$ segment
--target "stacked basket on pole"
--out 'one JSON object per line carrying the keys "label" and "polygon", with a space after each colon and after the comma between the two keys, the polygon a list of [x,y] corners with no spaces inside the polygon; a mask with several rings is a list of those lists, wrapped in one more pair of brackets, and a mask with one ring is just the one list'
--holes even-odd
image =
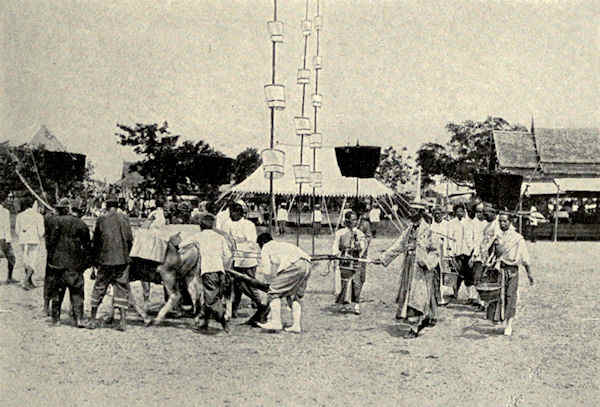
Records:
{"label": "stacked basket on pole", "polygon": [[275,111],[285,109],[285,85],[276,83],[276,50],[277,44],[283,42],[284,27],[283,22],[277,20],[277,0],[274,0],[274,9],[273,20],[268,22],[268,27],[272,44],[272,78],[271,83],[264,86],[266,103],[270,110],[271,121],[270,126],[270,141],[269,148],[262,151],[261,155],[265,177],[269,178],[270,182],[269,186],[271,207],[269,221],[269,230],[272,232],[273,221],[276,213],[275,202],[273,192],[273,180],[282,177],[284,174],[285,153],[281,150],[274,148],[275,115]]}
{"label": "stacked basket on pole", "polygon": [[301,87],[301,107],[300,116],[294,117],[296,135],[300,137],[300,149],[299,164],[293,165],[294,171],[295,181],[298,185],[297,213],[296,244],[299,245],[301,218],[301,204],[302,184],[307,184],[311,182],[310,166],[303,163],[303,154],[304,140],[305,136],[310,136],[312,129],[309,117],[305,116],[305,110],[306,88],[310,81],[310,71],[307,67],[307,62],[308,40],[312,30],[312,22],[308,19],[309,5],[309,0],[306,0],[305,11],[305,17],[301,24],[303,40],[304,41],[302,66],[298,69],[297,82]]}
{"label": "stacked basket on pole", "polygon": [[[320,54],[320,33],[323,27],[323,19],[320,13],[320,0],[317,0],[317,13],[314,19],[314,26],[316,33],[316,54],[314,58],[315,82],[315,91],[312,97],[312,102],[314,110],[313,132],[310,138],[310,146],[313,151],[313,166],[311,174],[312,192],[311,206],[312,212],[312,221],[314,224],[315,218],[314,219],[315,210],[314,206],[315,202],[315,195],[316,189],[321,187],[322,181],[322,172],[317,170],[317,150],[322,147],[323,138],[317,127],[318,120],[318,111],[321,107],[322,103],[322,96],[319,92],[318,84],[319,82],[319,73],[322,68],[322,57]],[[312,237],[312,254],[315,254],[315,237],[313,232]]]}

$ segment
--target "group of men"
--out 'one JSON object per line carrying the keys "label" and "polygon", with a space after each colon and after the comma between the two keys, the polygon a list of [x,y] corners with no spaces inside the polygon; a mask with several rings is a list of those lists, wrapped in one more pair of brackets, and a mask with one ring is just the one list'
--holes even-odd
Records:
{"label": "group of men", "polygon": [[[448,303],[443,286],[451,282],[450,301],[457,298],[463,282],[473,311],[486,311],[488,319],[504,325],[504,333],[510,336],[516,308],[519,266],[523,266],[532,285],[529,256],[523,238],[511,223],[509,213],[495,210],[491,205],[480,203],[474,206],[474,217],[470,218],[465,204],[456,204],[450,214],[437,206],[429,213],[423,204],[412,203],[409,225],[388,249],[371,261],[401,271],[401,278],[398,292],[396,318],[410,324],[409,337],[417,337],[423,327],[436,325],[438,307]],[[64,198],[56,206],[56,213],[42,217],[35,203],[17,217],[16,230],[23,254],[25,273],[23,289],[34,288],[31,277],[39,265],[38,251],[44,244],[47,250],[44,307],[54,325],[59,324],[62,300],[68,288],[76,327],[98,327],[97,311],[109,286],[113,287],[113,306],[120,311],[120,330],[126,330],[126,316],[131,293],[128,274],[133,235],[127,216],[118,211],[118,202],[114,199],[106,200],[107,213],[97,219],[92,238],[76,207]],[[310,273],[311,257],[293,244],[276,241],[267,232],[257,236],[255,225],[246,218],[245,204],[239,200],[228,205],[227,211],[214,216],[205,209],[194,214],[191,222],[199,225],[199,232],[192,237],[200,252],[200,272],[203,289],[204,306],[196,321],[196,328],[201,331],[207,328],[211,317],[221,324],[225,332],[229,332],[225,303],[228,270],[234,271],[232,317],[236,317],[242,295],[248,296],[257,310],[247,323],[266,329],[282,331],[281,300],[286,298],[292,311],[293,325],[286,330],[301,332],[302,299]],[[360,294],[366,278],[367,255],[371,239],[371,223],[368,217],[359,218],[355,212],[349,211],[344,214],[345,226],[335,234],[331,253],[341,257],[336,273],[336,301],[344,310],[360,314]],[[10,222],[6,227],[7,211],[0,206],[0,249],[9,262],[8,282],[13,283],[14,256],[11,246]],[[87,324],[83,322],[84,270],[94,266],[92,276],[95,280],[91,301],[91,317]],[[476,287],[486,280],[500,285],[500,296],[485,303],[479,298]],[[268,293],[263,293],[252,281],[267,281]],[[398,266],[392,266],[392,261],[402,253],[405,260]],[[151,221],[164,225],[163,217],[157,212]]]}
{"label": "group of men", "polygon": [[[394,243],[377,260],[387,267],[399,254],[404,254],[400,286],[397,298],[397,319],[407,322],[410,326],[409,337],[417,337],[422,328],[435,325],[437,321],[437,307],[448,303],[442,294],[445,277],[452,283],[450,299],[457,299],[461,284],[465,285],[469,303],[474,306],[476,312],[487,311],[486,318],[504,326],[504,335],[512,335],[512,324],[516,311],[519,266],[523,267],[531,284],[533,284],[528,251],[524,240],[511,223],[511,213],[496,210],[489,204],[477,203],[474,208],[474,219],[468,218],[466,204],[455,204],[452,214],[446,213],[439,207],[434,208],[431,217],[423,204],[413,204],[411,214],[411,224]],[[487,304],[480,299],[476,287],[483,283],[494,283],[488,287],[498,288],[498,295],[489,299]]]}
{"label": "group of men", "polygon": [[[516,309],[519,266],[523,267],[532,285],[529,255],[523,238],[511,223],[511,213],[495,210],[492,205],[479,202],[468,208],[466,203],[456,204],[447,211],[439,205],[429,211],[427,206],[421,203],[412,203],[410,224],[388,249],[370,261],[400,271],[401,279],[396,301],[398,305],[396,319],[409,323],[408,337],[415,338],[425,326],[435,326],[438,318],[438,308],[458,299],[460,288],[464,284],[469,306],[473,306],[475,312],[485,312],[488,319],[504,326],[504,333],[510,336],[512,332],[512,324]],[[372,235],[372,223],[366,215],[359,220],[355,211],[350,210],[344,214],[345,227],[336,232],[331,253],[349,260],[340,260],[335,274],[336,302],[342,310],[360,314],[360,294],[366,279],[367,254]],[[498,288],[499,295],[485,302],[480,298],[477,287],[483,283],[494,283],[486,287]],[[391,262],[402,254],[404,259],[397,267]]]}

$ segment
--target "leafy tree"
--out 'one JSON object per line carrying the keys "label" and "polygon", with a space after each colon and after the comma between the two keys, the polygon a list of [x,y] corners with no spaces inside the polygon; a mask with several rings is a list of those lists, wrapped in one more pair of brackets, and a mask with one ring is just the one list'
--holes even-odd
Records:
{"label": "leafy tree", "polygon": [[394,147],[390,146],[383,150],[380,158],[380,162],[375,174],[375,178],[383,183],[387,186],[396,191],[399,184],[403,184],[407,182],[411,176],[412,168],[408,160],[410,160],[410,156],[406,156],[404,155],[407,150],[405,146],[400,153],[396,151]]}
{"label": "leafy tree", "polygon": [[135,127],[117,124],[121,132],[115,133],[121,145],[133,147],[133,151],[139,155],[143,156],[143,159],[132,164],[131,170],[139,172],[145,179],[141,186],[174,195],[194,191],[201,195],[214,196],[218,186],[206,183],[207,174],[197,170],[203,156],[212,156],[225,157],[222,153],[215,150],[208,144],[203,141],[194,142],[186,141],[178,145],[181,135],[173,135],[168,128],[168,123],[164,121],[163,125],[137,123]]}
{"label": "leafy tree", "polygon": [[234,170],[233,168],[234,178],[235,182],[238,183],[244,180],[258,168],[262,163],[261,157],[256,148],[249,147],[237,155],[234,164]]}
{"label": "leafy tree", "polygon": [[512,125],[502,118],[489,116],[486,120],[479,122],[470,120],[460,123],[449,123],[445,126],[451,137],[446,146],[434,143],[425,143],[417,152],[417,163],[422,169],[423,178],[427,182],[431,182],[433,176],[441,175],[455,182],[459,185],[473,186],[473,175],[477,172],[483,170],[493,171],[496,167],[495,147],[493,141],[493,130],[520,131],[527,131],[526,127],[518,124]]}

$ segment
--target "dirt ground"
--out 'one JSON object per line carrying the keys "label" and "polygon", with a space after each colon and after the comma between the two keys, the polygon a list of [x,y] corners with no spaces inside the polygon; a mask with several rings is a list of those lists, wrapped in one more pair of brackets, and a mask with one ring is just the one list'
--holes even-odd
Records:
{"label": "dirt ground", "polygon": [[[0,405],[5,406],[201,406],[352,406],[356,405],[399,406],[593,406],[600,402],[600,242],[540,242],[530,245],[535,283],[531,288],[521,272],[519,307],[512,337],[504,337],[501,330],[464,305],[456,304],[441,309],[441,321],[436,327],[425,329],[420,338],[408,340],[401,337],[406,328],[394,322],[394,303],[399,277],[393,267],[370,266],[363,294],[362,316],[332,312],[332,276],[322,262],[313,271],[305,299],[304,334],[264,333],[257,329],[237,325],[245,319],[234,319],[230,336],[222,334],[217,324],[208,336],[192,332],[189,319],[169,319],[160,327],[144,328],[138,316],[130,311],[128,332],[122,333],[110,328],[91,330],[74,328],[68,315],[69,303],[65,301],[61,327],[50,327],[42,311],[42,288],[26,292],[16,286],[0,286]],[[372,256],[391,243],[391,239],[376,239],[371,249]],[[156,305],[162,301],[162,288],[153,285],[152,302]],[[317,240],[317,253],[324,253],[331,242],[324,238]],[[304,237],[300,245],[310,251],[310,237]],[[0,278],[6,279],[5,262],[0,267]],[[141,300],[140,283],[134,283],[137,298]],[[86,294],[91,293],[92,281],[86,280]],[[289,310],[283,310],[284,319],[290,321]],[[86,315],[89,315],[89,295],[86,299]],[[42,285],[42,276],[36,276],[37,285]],[[17,268],[16,279],[23,275]],[[244,308],[246,316],[253,310]]]}

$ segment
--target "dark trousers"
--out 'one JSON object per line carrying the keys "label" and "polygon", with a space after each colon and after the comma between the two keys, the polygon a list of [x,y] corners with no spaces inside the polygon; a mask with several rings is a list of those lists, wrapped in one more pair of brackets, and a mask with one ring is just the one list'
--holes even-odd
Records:
{"label": "dark trousers", "polygon": [[319,235],[321,231],[321,222],[313,222],[313,231],[315,235]]}
{"label": "dark trousers", "polygon": [[505,292],[504,301],[504,319],[502,319],[501,310],[501,305],[499,301],[495,301],[490,303],[487,309],[487,319],[497,322],[509,319],[514,317],[516,313],[518,285],[518,279],[519,275],[518,266],[512,266],[501,264],[501,271],[504,275],[505,280],[504,285]]}
{"label": "dark trousers", "polygon": [[[257,321],[262,322],[266,321],[266,317],[268,313],[269,307],[268,303],[264,300],[258,289],[253,287],[248,283],[239,279],[234,278],[233,285],[233,292],[232,311],[235,312],[239,307],[242,294],[246,294],[256,306],[257,310],[248,322],[252,323]],[[235,271],[245,274],[255,279],[256,271],[256,267],[242,268],[234,267]]]}
{"label": "dark trousers", "polygon": [[[345,278],[342,272],[342,287],[341,291],[336,300],[336,304],[347,304],[352,302],[358,304],[360,301],[360,297],[363,286],[366,280],[366,268],[362,267],[354,271],[354,272],[350,278]],[[352,290],[349,293],[348,290]],[[352,286],[350,289],[350,285]]]}
{"label": "dark trousers", "polygon": [[49,297],[52,302],[52,319],[57,322],[60,318],[62,304],[67,288],[69,291],[70,301],[73,312],[73,316],[78,319],[83,318],[84,304],[84,280],[82,272],[73,270],[56,268],[49,266],[46,269],[46,275],[49,278],[44,282],[49,281],[48,287]]}
{"label": "dark trousers", "polygon": [[204,317],[207,321],[212,316],[218,322],[225,322],[225,309],[223,301],[223,298],[225,290],[225,272],[210,272],[202,275],[202,281],[204,293]]}
{"label": "dark trousers", "polygon": [[458,293],[463,280],[466,287],[471,287],[474,283],[473,271],[472,270],[468,263],[470,256],[466,255],[459,255],[454,257],[455,259],[457,268],[456,272],[458,273],[456,284],[454,288],[454,295],[458,298]]}
{"label": "dark trousers", "polygon": [[129,301],[129,264],[123,265],[103,265],[99,267],[93,289],[91,303],[92,308],[98,308],[102,301],[105,295],[109,285],[113,285],[113,301],[114,307],[126,310],[128,309]]}
{"label": "dark trousers", "polygon": [[[239,307],[243,293],[244,294],[249,297],[253,303],[257,305],[257,307],[264,305],[261,299],[260,294],[260,290],[253,287],[248,283],[242,280],[238,279],[234,279],[233,288],[234,292],[234,296],[232,306],[233,311],[236,311]],[[256,267],[244,268],[238,267],[234,267],[234,270],[238,272],[249,276],[255,279],[256,271]]]}
{"label": "dark trousers", "polygon": [[10,242],[8,242],[4,239],[0,239],[0,258],[6,258],[8,263],[8,278],[12,278],[12,275],[16,261],[15,255]]}

